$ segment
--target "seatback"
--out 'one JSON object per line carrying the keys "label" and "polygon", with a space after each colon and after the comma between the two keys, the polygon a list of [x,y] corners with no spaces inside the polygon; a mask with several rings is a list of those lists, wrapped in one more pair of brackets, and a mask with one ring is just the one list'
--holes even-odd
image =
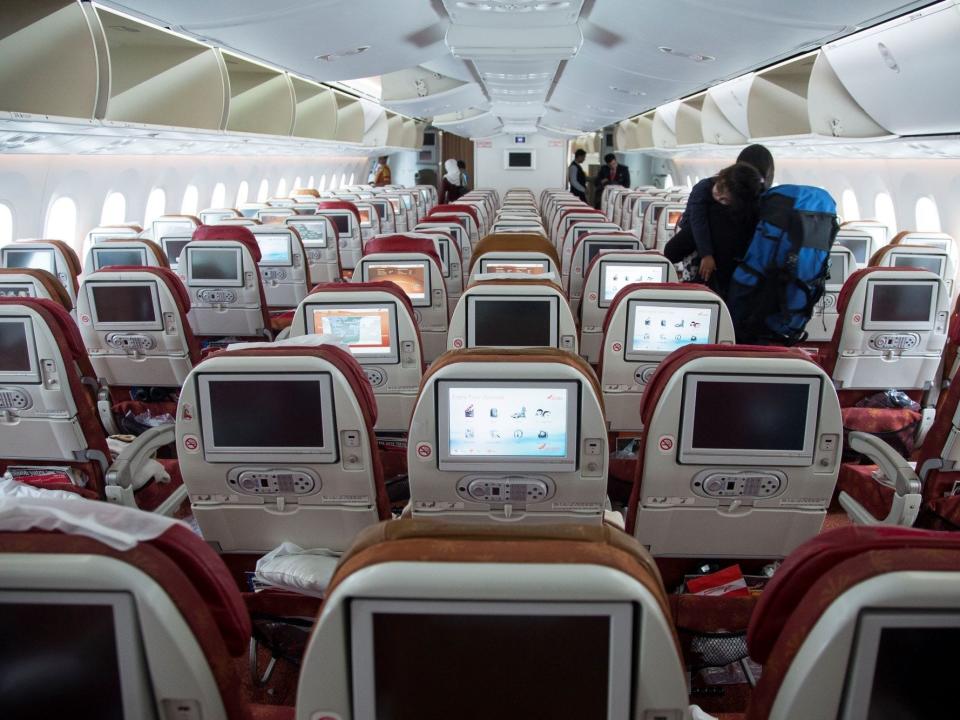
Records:
{"label": "seatback", "polygon": [[447,222],[436,222],[428,220],[417,224],[414,228],[413,232],[417,233],[434,231],[447,233],[453,236],[457,243],[463,264],[462,274],[466,274],[468,268],[473,256],[473,247],[466,229],[458,222],[451,221]]}
{"label": "seatback", "polygon": [[369,201],[373,206],[378,214],[380,225],[380,231],[383,233],[389,233],[398,232],[394,215],[393,205],[386,199],[375,196],[373,200]]}
{"label": "seatback", "polygon": [[169,235],[180,236],[192,234],[202,223],[198,217],[191,215],[182,214],[184,215],[164,215],[153,221],[149,230],[149,238],[159,244],[163,238]]}
{"label": "seatback", "polygon": [[159,245],[150,240],[138,239],[111,239],[102,241],[89,249],[84,262],[83,274],[88,275],[110,266],[136,266],[169,268],[169,263],[165,254]]}
{"label": "seatback", "polygon": [[895,236],[890,242],[891,245],[904,246],[915,246],[920,245],[936,248],[947,253],[955,266],[958,260],[956,242],[953,237],[945,233],[937,232],[902,231]]}
{"label": "seatback", "polygon": [[313,283],[310,275],[305,248],[297,230],[290,225],[269,224],[253,228],[252,232],[260,250],[258,265],[267,305],[272,309],[284,309],[295,308],[308,293]]}
{"label": "seatback", "polygon": [[[52,717],[68,714],[107,718],[201,717],[205,720],[253,720],[249,701],[237,689],[242,681],[237,662],[248,651],[252,623],[232,576],[218,557],[189,527],[180,522],[113,504],[30,498],[15,501],[0,522],[0,623],[5,641],[0,673],[18,680],[4,689],[5,710],[8,717]],[[57,669],[70,669],[60,677]]]}
{"label": "seatback", "polygon": [[746,720],[783,720],[800,717],[863,718],[876,716],[879,710],[915,717],[935,717],[952,702],[952,683],[942,654],[959,631],[955,600],[960,590],[960,538],[956,534],[901,528],[856,526],[829,531],[803,545],[782,565],[764,591],[752,616],[747,639],[751,658],[764,666],[763,674],[752,694]]}
{"label": "seatback", "polygon": [[489,233],[490,229],[491,214],[488,213],[488,209],[484,201],[479,198],[471,198],[464,195],[453,204],[474,209],[479,231],[481,237]]}
{"label": "seatback", "polygon": [[524,279],[490,279],[471,283],[459,301],[451,318],[447,346],[448,350],[479,347],[546,347],[559,348],[576,353],[578,349],[576,324],[560,285],[548,280]]}
{"label": "seatback", "polygon": [[284,224],[288,218],[297,214],[291,207],[272,205],[268,207],[259,209],[256,214],[255,218],[265,225],[280,224]]}
{"label": "seatback", "polygon": [[830,268],[823,295],[820,301],[814,306],[812,316],[805,329],[807,333],[807,340],[811,342],[828,342],[832,339],[838,320],[838,300],[840,292],[846,280],[856,271],[857,263],[852,251],[842,245],[834,245],[830,252]]}
{"label": "seatback", "polygon": [[871,254],[881,247],[887,244],[890,240],[890,234],[889,227],[883,222],[876,220],[856,220],[854,221],[847,221],[841,224],[841,233],[848,230],[865,232],[871,235],[872,239],[871,251],[867,256],[868,259]]}
{"label": "seatback", "polygon": [[944,281],[948,293],[953,296],[956,268],[954,260],[949,250],[949,246],[941,247],[899,243],[892,243],[877,251],[871,259],[869,265],[876,267],[912,267],[927,270],[934,273]]}
{"label": "seatback", "polygon": [[375,429],[379,432],[407,432],[424,367],[420,335],[410,300],[399,287],[390,282],[323,283],[315,286],[298,308],[291,325],[290,337],[305,335],[320,335],[347,348],[362,367],[373,389],[377,402],[377,419]]}
{"label": "seatback", "polygon": [[[430,717],[442,718],[495,717],[501,720],[572,717],[683,718],[688,703],[683,667],[666,597],[655,566],[643,549],[615,530],[603,527],[544,526],[531,528],[461,526],[401,519],[365,531],[338,568],[304,657],[297,697],[297,720],[319,718]],[[465,693],[456,677],[479,677],[492,670],[501,671],[495,692]],[[429,652],[410,652],[416,644],[429,643]]]}
{"label": "seatback", "polygon": [[581,297],[570,296],[571,309],[579,319],[580,331],[580,353],[592,364],[599,364],[604,328],[604,321],[615,296],[625,287],[634,283],[677,283],[676,267],[660,253],[653,251],[639,251],[621,252],[612,250],[597,254],[587,267]]}
{"label": "seatback", "polygon": [[86,256],[91,246],[113,239],[132,239],[140,237],[143,230],[142,225],[132,224],[107,225],[99,226],[94,228],[85,236],[82,248],[83,255]]}
{"label": "seatback", "polygon": [[782,558],[820,531],[839,473],[843,429],[839,401],[828,375],[801,350],[750,346],[688,345],[666,357],[648,381],[641,402],[640,417],[643,427],[637,473],[628,508],[627,529],[656,556],[707,558]]}
{"label": "seatback", "polygon": [[168,268],[128,267],[110,267],[87,276],[82,283],[77,308],[78,323],[84,344],[97,378],[103,379],[109,387],[139,386],[180,387],[194,364],[200,361],[200,348],[189,325],[190,297],[180,278]]}
{"label": "seatback", "polygon": [[592,223],[603,226],[606,222],[604,216],[598,211],[588,207],[563,210],[556,215],[552,225],[551,238],[558,250],[562,251],[567,233],[574,224],[582,222]]}
{"label": "seatback", "polygon": [[75,481],[102,498],[104,490],[103,480],[111,456],[96,408],[96,377],[85,350],[79,329],[62,305],[51,300],[32,298],[0,298],[0,319],[4,364],[0,377],[0,470],[15,465],[62,467],[75,474]]}
{"label": "seatback", "polygon": [[662,251],[665,246],[675,234],[677,230],[677,226],[686,208],[686,203],[667,204],[658,216],[655,234],[655,248]]}
{"label": "seatback", "polygon": [[[513,264],[515,272],[524,272],[531,274],[553,273],[559,281],[560,259],[553,245],[543,236],[533,233],[495,233],[487,236],[476,245],[470,264],[470,274],[471,278],[476,274],[509,271],[509,266]],[[548,261],[545,265],[544,258]]]}
{"label": "seatback", "polygon": [[318,204],[317,215],[328,217],[333,223],[337,231],[341,266],[348,270],[353,270],[362,255],[362,244],[360,226],[360,214],[353,202],[341,200],[325,200]]}
{"label": "seatback", "polygon": [[454,203],[436,205],[430,212],[427,218],[433,218],[436,216],[446,216],[451,215],[465,220],[467,229],[471,242],[475,244],[481,240],[481,225],[478,211],[470,205]]}
{"label": "seatback", "polygon": [[[169,267],[175,271],[179,271],[180,260],[183,250],[189,242],[191,242],[193,236],[192,232],[183,234],[167,234],[156,243],[161,249]],[[230,220],[240,220],[236,218],[229,218],[221,221],[226,224],[232,224]]]}
{"label": "seatback", "polygon": [[584,274],[589,265],[604,251],[637,251],[645,249],[638,238],[631,233],[625,231],[609,230],[603,230],[593,233],[583,233],[571,247],[564,247],[563,261],[564,283],[569,293],[579,299],[582,295]]}
{"label": "seatback", "polygon": [[376,402],[362,369],[346,350],[330,346],[303,347],[256,344],[215,354],[193,369],[179,397],[176,432],[179,463],[194,515],[206,541],[223,552],[268,552],[284,542],[342,553],[360,529],[390,516],[373,429],[376,419]]}
{"label": "seatback", "polygon": [[[642,222],[639,226],[640,230],[636,233],[640,238],[645,248],[652,249],[662,249],[657,246],[657,229],[659,225],[661,214],[671,203],[665,200],[658,199],[646,205],[643,216]],[[634,231],[636,232],[636,225]]]}
{"label": "seatback", "polygon": [[640,402],[646,387],[658,365],[675,349],[693,344],[731,345],[736,341],[731,318],[723,299],[707,287],[691,283],[653,284],[642,283],[624,286],[614,298],[605,319],[599,362],[599,373],[609,429],[616,431],[638,431],[642,429]]}
{"label": "seatback", "polygon": [[338,281],[342,276],[342,269],[340,260],[339,235],[331,218],[320,215],[308,216],[296,215],[286,219],[287,226],[295,229],[299,235],[306,255],[310,281],[314,283]]}
{"label": "seatback", "polygon": [[268,337],[270,321],[259,269],[260,249],[251,230],[240,226],[203,226],[195,231],[191,241],[183,250],[177,273],[188,289],[191,305],[189,320],[195,335],[208,336]]}
{"label": "seatback", "polygon": [[393,193],[384,193],[381,197],[389,203],[392,216],[393,227],[395,232],[406,232],[417,223],[411,222],[412,218],[410,212],[408,212],[404,204],[402,197]]}
{"label": "seatback", "polygon": [[440,259],[431,240],[402,238],[386,236],[371,241],[366,248],[367,254],[362,258],[351,280],[363,282],[390,281],[398,285],[409,298],[414,308],[414,315],[421,334],[423,355],[426,362],[431,362],[445,351],[448,331],[448,303]]}
{"label": "seatback", "polygon": [[928,389],[933,383],[945,343],[950,309],[950,299],[943,281],[933,273],[908,267],[894,268],[867,268],[856,272],[845,283],[838,299],[838,322],[829,345],[823,353],[821,363],[839,389]]}
{"label": "seatback", "polygon": [[434,241],[439,252],[447,292],[448,304],[448,312],[452,312],[463,291],[465,284],[464,274],[467,266],[461,253],[460,247],[453,234],[445,230],[429,227],[421,229],[415,229],[413,233],[408,233],[409,237],[430,239]]}
{"label": "seatback", "polygon": [[359,222],[362,244],[382,233],[380,219],[376,208],[370,202],[358,201],[354,202],[359,214]]}
{"label": "seatback", "polygon": [[249,219],[255,219],[259,210],[269,207],[265,202],[248,202],[246,203],[239,204],[238,209],[242,217]]}
{"label": "seatback", "polygon": [[0,298],[19,298],[30,297],[51,300],[60,304],[70,313],[74,308],[66,289],[53,274],[45,270],[9,268],[0,268]]}
{"label": "seatback", "polygon": [[545,522],[602,523],[605,505],[608,452],[601,393],[594,373],[582,359],[569,351],[539,348],[530,350],[482,349],[450,351],[431,365],[422,382],[408,437],[408,468],[413,516],[449,521],[541,523]]}
{"label": "seatback", "polygon": [[79,276],[83,269],[75,251],[65,242],[58,240],[19,240],[0,247],[0,267],[7,268],[34,269],[44,270],[54,275],[66,290],[75,307],[79,285]]}
{"label": "seatback", "polygon": [[645,215],[647,207],[654,202],[660,200],[660,197],[649,192],[644,192],[629,196],[626,201],[630,209],[629,214],[624,210],[624,215],[621,219],[620,224],[627,230],[634,232],[638,237],[642,236]]}
{"label": "seatback", "polygon": [[843,247],[848,249],[853,253],[856,264],[856,269],[862,269],[868,266],[871,258],[881,246],[877,244],[873,235],[865,230],[849,228],[844,225],[839,231],[833,247]]}
{"label": "seatback", "polygon": [[224,220],[230,218],[237,218],[242,216],[236,208],[208,208],[199,212],[198,216],[202,224],[207,225],[214,225],[219,224]]}

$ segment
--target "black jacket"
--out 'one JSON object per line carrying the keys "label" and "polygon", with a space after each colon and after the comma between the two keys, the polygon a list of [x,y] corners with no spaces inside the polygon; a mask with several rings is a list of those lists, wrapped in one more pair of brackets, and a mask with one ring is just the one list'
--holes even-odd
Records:
{"label": "black jacket", "polygon": [[[629,188],[630,186],[630,177],[629,168],[618,163],[616,174],[612,179],[610,176],[610,169],[609,165],[603,165],[600,169],[597,176],[597,187],[600,191],[608,184],[618,185]],[[603,180],[610,180],[610,183],[604,183]]]}

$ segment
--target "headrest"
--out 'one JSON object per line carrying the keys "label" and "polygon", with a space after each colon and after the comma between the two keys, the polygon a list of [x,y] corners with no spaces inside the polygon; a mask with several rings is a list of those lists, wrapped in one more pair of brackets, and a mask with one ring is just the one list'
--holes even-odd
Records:
{"label": "headrest", "polygon": [[291,191],[290,196],[292,197],[296,196],[309,195],[315,197],[320,197],[319,191],[314,188],[296,188]]}
{"label": "headrest", "polygon": [[[143,557],[143,545],[162,553],[183,573],[206,603],[230,653],[236,657],[248,647],[251,630],[249,615],[229,571],[214,551],[188,527],[181,522],[126,507],[95,501],[19,499],[0,499],[0,549],[8,543],[9,552],[92,553],[118,557],[156,579],[157,565],[149,556]],[[21,533],[30,533],[27,543]]]}
{"label": "headrest", "polygon": [[109,266],[98,271],[89,277],[101,276],[108,273],[136,272],[149,274],[158,278],[167,286],[180,310],[184,315],[188,314],[192,305],[189,293],[179,276],[173,271],[168,268],[135,266]]}
{"label": "headrest", "polygon": [[684,365],[703,357],[746,358],[776,358],[801,360],[820,370],[819,366],[801,349],[769,346],[702,344],[692,344],[681,347],[673,352],[657,365],[656,369],[648,381],[646,388],[641,398],[640,416],[644,427],[649,429],[653,413],[662,391],[671,377]]}
{"label": "headrest", "polygon": [[[891,526],[851,526],[825,532],[806,542],[788,556],[765,589],[752,615],[747,638],[751,658],[763,665],[769,657],[776,641],[792,613],[799,608],[812,585],[838,565],[859,555],[873,551],[909,549],[948,550],[955,556],[956,570],[960,571],[960,535],[948,532],[941,532]],[[875,571],[907,570],[911,568],[863,562]]]}
{"label": "headrest", "polygon": [[73,278],[75,292],[77,288],[77,278],[82,272],[82,264],[75,250],[67,243],[61,240],[36,239],[34,240],[20,240],[16,241],[7,247],[16,247],[17,243],[30,244],[45,244],[50,245],[57,249],[64,257],[69,270]]}
{"label": "headrest", "polygon": [[427,255],[434,259],[438,268],[442,268],[442,263],[432,240],[411,238],[400,235],[381,235],[367,242],[363,249],[363,255],[402,253],[415,253]]}
{"label": "headrest", "polygon": [[360,222],[360,214],[353,202],[340,200],[323,200],[318,203],[318,214],[322,214],[322,210],[348,210],[352,212],[356,218],[357,226]]}
{"label": "headrest", "polygon": [[[654,250],[635,250],[623,249],[614,251],[615,254],[629,254],[635,256],[636,260],[666,263],[670,262],[661,252]],[[603,253],[598,253],[584,269],[583,278],[586,280],[593,268],[601,259],[605,259]]]}
{"label": "headrest", "polygon": [[445,214],[461,212],[469,215],[479,227],[479,214],[473,206],[459,203],[449,203],[435,206],[428,215],[427,217],[440,214]]}
{"label": "headrest", "polygon": [[69,313],[73,308],[73,304],[68,293],[65,288],[53,274],[48,271],[39,269],[17,268],[0,268],[0,282],[4,281],[4,276],[10,276],[15,275],[31,277],[47,291],[51,298],[60,303]]}
{"label": "headrest", "polygon": [[592,368],[583,357],[568,351],[555,348],[485,348],[481,347],[447,351],[437,358],[423,376],[420,388],[421,393],[431,377],[442,368],[454,364],[467,362],[484,363],[506,362],[525,363],[559,363],[567,365],[578,371],[592,384],[596,396],[603,409],[603,393],[598,379]]}
{"label": "headrest", "polygon": [[[525,288],[534,287],[545,287],[557,291],[566,300],[563,289],[558,283],[551,279],[547,279],[543,278],[539,275],[526,275],[522,278],[509,277],[507,273],[500,276],[494,275],[495,276],[484,275],[476,276],[474,281],[469,284],[467,290],[477,287],[521,287]],[[556,276],[550,273],[551,277],[555,278]]]}
{"label": "headrest", "polygon": [[545,236],[534,233],[491,233],[479,241],[474,249],[471,260],[470,272],[483,254],[497,252],[535,252],[545,254],[554,264],[555,269],[559,272],[561,265],[556,247]]}
{"label": "headrest", "polygon": [[455,224],[466,230],[468,229],[462,221],[461,223],[462,218],[460,216],[451,214],[434,214],[432,213],[426,217],[426,221],[431,222],[441,222],[449,224]]}
{"label": "headrest", "polygon": [[[922,245],[900,245],[890,244],[881,248],[874,253],[869,260],[868,267],[880,267],[885,257],[895,251],[906,253],[921,255],[927,254],[932,255],[944,255],[947,251],[937,247]],[[905,269],[917,269],[908,267]],[[883,269],[890,269],[887,266]]]}
{"label": "headrest", "polygon": [[0,298],[0,308],[7,306],[18,306],[30,309],[38,313],[47,323],[54,336],[66,342],[67,348],[72,354],[71,360],[76,360],[86,356],[85,346],[78,327],[76,323],[62,304],[52,300],[37,298]]}
{"label": "headrest", "polygon": [[611,302],[603,324],[603,333],[606,333],[616,308],[627,296],[636,291],[652,290],[683,291],[698,291],[714,296],[722,305],[723,299],[707,286],[697,283],[690,283],[677,282],[673,283],[635,283],[625,286],[616,294]]}
{"label": "headrest", "polygon": [[349,351],[333,345],[290,346],[286,345],[281,347],[264,347],[260,346],[248,349],[227,350],[216,354],[215,358],[236,357],[286,357],[313,356],[328,362],[335,367],[344,375],[357,399],[369,427],[374,427],[377,419],[377,407],[373,389],[362,367]]}
{"label": "headrest", "polygon": [[406,293],[396,284],[390,281],[373,281],[361,282],[330,282],[317,284],[310,290],[309,294],[328,292],[355,292],[359,293],[371,291],[385,292],[393,295],[397,301],[406,306],[411,318],[415,317],[415,312],[412,303]]}
{"label": "headrest", "polygon": [[111,244],[128,244],[141,245],[146,248],[148,252],[152,254],[159,267],[169,268],[169,262],[165,254],[160,246],[156,242],[142,238],[111,238],[100,243],[99,246]]}
{"label": "headrest", "polygon": [[192,236],[192,241],[235,241],[244,244],[250,252],[255,262],[259,262],[261,258],[259,246],[254,235],[246,226],[234,225],[210,225],[197,227]]}

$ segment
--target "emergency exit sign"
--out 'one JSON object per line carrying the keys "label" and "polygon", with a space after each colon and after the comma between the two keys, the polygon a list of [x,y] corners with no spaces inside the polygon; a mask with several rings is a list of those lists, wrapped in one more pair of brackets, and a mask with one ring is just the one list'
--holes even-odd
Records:
{"label": "emergency exit sign", "polygon": [[526,136],[515,136],[514,141],[515,139],[515,144],[525,144],[526,142]]}

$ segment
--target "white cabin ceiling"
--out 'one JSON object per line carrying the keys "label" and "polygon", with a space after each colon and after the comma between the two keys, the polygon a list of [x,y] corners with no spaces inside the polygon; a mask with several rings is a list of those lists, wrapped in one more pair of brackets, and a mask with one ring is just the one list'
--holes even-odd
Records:
{"label": "white cabin ceiling", "polygon": [[402,114],[433,119],[441,128],[472,137],[540,129],[568,135],[599,129],[719,82],[756,69],[930,3],[895,0],[705,0],[271,0],[106,0],[100,4],[324,83],[393,74],[395,84],[381,105]]}

